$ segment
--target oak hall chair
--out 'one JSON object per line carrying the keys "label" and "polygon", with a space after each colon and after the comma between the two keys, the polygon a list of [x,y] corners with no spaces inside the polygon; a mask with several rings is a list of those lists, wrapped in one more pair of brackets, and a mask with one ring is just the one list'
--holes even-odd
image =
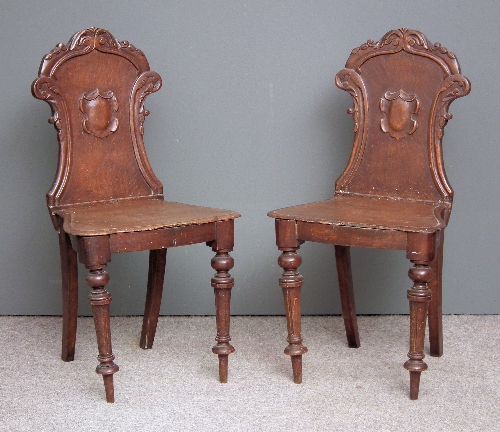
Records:
{"label": "oak hall chair", "polygon": [[228,355],[234,351],[229,336],[230,294],[234,283],[229,271],[234,265],[229,252],[233,249],[235,212],[164,201],[162,185],[153,173],[145,151],[143,139],[145,118],[149,113],[144,107],[145,97],[161,88],[161,77],[151,70],[144,54],[126,41],[120,43],[105,29],[89,28],[75,34],[67,45],[59,44],[42,59],[38,77],[32,87],[34,97],[48,102],[52,110],[50,121],[57,129],[59,144],[59,160],[54,183],[47,195],[48,209],[59,238],[62,275],[63,309],[62,359],[70,362],[74,357],[77,319],[78,276],[77,256],[89,271],[86,281],[92,289],[89,298],[94,317],[99,354],[96,372],[103,376],[107,402],[114,402],[113,374],[119,370],[112,353],[109,311],[111,296],[106,289],[109,277],[105,270],[112,253],[150,250],[146,301],[140,345],[143,349],[152,348],[161,302],[167,248],[205,242],[216,254],[211,263],[216,273],[212,280],[216,303],[217,342],[212,351],[218,355],[220,382],[227,382]]}
{"label": "oak hall chair", "polygon": [[431,356],[442,356],[441,290],[444,231],[451,214],[453,192],[446,178],[441,149],[443,130],[451,116],[447,110],[454,99],[467,95],[470,90],[469,81],[462,75],[455,55],[439,44],[432,45],[422,33],[404,28],[388,32],[377,42],[371,41],[353,50],[344,68],[336,74],[337,87],[349,92],[353,99],[353,108],[347,110],[354,118],[354,144],[346,169],[336,182],[334,196],[329,200],[276,210],[267,214],[275,219],[277,247],[283,252],[278,261],[283,270],[279,283],[283,290],[288,324],[288,344],[285,353],[291,356],[294,380],[298,384],[302,379],[302,355],[308,351],[302,344],[300,317],[300,292],[303,280],[298,270],[302,260],[297,251],[304,241],[334,244],[344,323],[349,347],[359,347],[350,258],[350,247],[404,250],[413,267],[408,272],[413,285],[408,292],[410,307],[410,348],[405,366],[410,373],[410,399],[417,399],[421,372],[427,369],[423,350],[427,315],[429,322]]}

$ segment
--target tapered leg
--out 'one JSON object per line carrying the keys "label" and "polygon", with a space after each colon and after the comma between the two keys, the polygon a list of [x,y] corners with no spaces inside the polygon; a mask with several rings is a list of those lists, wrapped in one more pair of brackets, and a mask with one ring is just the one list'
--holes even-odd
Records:
{"label": "tapered leg", "polygon": [[228,376],[228,356],[235,351],[234,347],[230,344],[231,339],[229,331],[230,329],[230,308],[231,290],[234,285],[234,280],[228,271],[234,267],[234,260],[228,253],[233,250],[234,244],[234,220],[227,220],[216,222],[216,240],[207,243],[216,254],[211,261],[211,266],[216,272],[211,281],[215,296],[216,320],[217,331],[216,340],[217,344],[212,348],[212,352],[218,355],[219,363],[219,377],[221,383],[226,383]]}
{"label": "tapered leg", "polygon": [[347,339],[349,348],[358,348],[360,344],[355,305],[351,266],[350,247],[335,245],[335,253],[337,270],[341,300],[342,310]]}
{"label": "tapered leg", "polygon": [[435,258],[431,261],[430,266],[433,272],[433,276],[429,283],[429,288],[432,292],[432,296],[429,305],[428,319],[429,327],[430,354],[431,356],[440,357],[443,353],[443,337],[442,314],[442,279],[443,257],[444,229],[442,230],[440,236],[440,241]]}
{"label": "tapered leg", "polygon": [[228,272],[234,265],[234,261],[227,251],[219,250],[211,260],[211,264],[216,273],[212,279],[211,284],[214,289],[215,299],[217,335],[216,338],[217,343],[212,349],[213,353],[217,354],[219,359],[219,377],[221,383],[226,383],[228,375],[228,355],[234,352],[234,347],[229,343],[231,339],[229,332],[230,322],[230,308],[231,290],[234,285],[234,280]]}
{"label": "tapered leg", "polygon": [[163,289],[167,249],[160,249],[158,250],[151,250],[149,256],[149,269],[146,301],[140,343],[140,347],[144,349],[151,349],[153,345],[160,309]]}
{"label": "tapered leg", "polygon": [[109,277],[102,266],[90,268],[86,281],[92,288],[89,298],[89,302],[92,307],[96,332],[99,353],[98,358],[99,364],[96,369],[97,373],[102,375],[104,381],[107,403],[114,403],[113,374],[119,370],[118,366],[113,361],[115,357],[112,353],[109,306],[111,302],[111,296],[104,287],[109,282]]}
{"label": "tapered leg", "polygon": [[279,248],[283,251],[278,260],[278,264],[283,268],[283,273],[279,280],[279,283],[283,291],[287,321],[288,339],[287,337],[288,344],[284,352],[291,357],[294,382],[298,384],[302,383],[302,355],[307,352],[307,348],[302,345],[301,323],[300,297],[303,278],[297,270],[302,261],[301,257],[296,253],[297,248]]}
{"label": "tapered leg", "polygon": [[60,255],[61,261],[62,287],[62,301],[63,305],[62,312],[63,320],[61,357],[63,361],[70,361],[74,360],[77,324],[78,302],[78,273],[77,254],[72,246],[70,237],[60,227],[59,236]]}
{"label": "tapered leg", "polygon": [[427,364],[423,361],[424,355],[424,349],[425,329],[429,302],[431,298],[431,293],[428,284],[432,277],[432,271],[427,262],[417,262],[413,261],[414,265],[409,271],[409,276],[414,283],[413,287],[408,291],[408,298],[410,302],[410,349],[408,355],[409,358],[404,365],[406,369],[410,372],[410,399],[414,400],[418,399],[420,377],[421,373],[427,369]]}

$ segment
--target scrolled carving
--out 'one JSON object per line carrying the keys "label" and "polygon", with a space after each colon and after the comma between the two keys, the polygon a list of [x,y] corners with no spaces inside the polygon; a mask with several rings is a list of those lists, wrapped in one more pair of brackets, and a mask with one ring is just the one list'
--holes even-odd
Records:
{"label": "scrolled carving", "polygon": [[410,53],[425,56],[437,62],[447,74],[457,74],[461,72],[457,61],[455,55],[444,47],[439,43],[432,44],[425,35],[418,31],[406,28],[402,28],[398,30],[392,30],[387,33],[377,42],[369,40],[364,44],[352,50],[351,55],[346,63],[346,67],[356,69],[359,73],[359,68],[364,62],[373,57],[379,55],[398,52],[404,50]]}
{"label": "scrolled carving", "polygon": [[39,78],[34,81],[32,87],[32,91],[34,96],[49,103],[52,109],[52,116],[48,119],[49,123],[53,124],[60,134],[63,128],[61,121],[59,112],[60,102],[60,95],[59,90],[55,81],[51,78]]}
{"label": "scrolled carving", "polygon": [[80,110],[85,116],[82,123],[84,131],[99,138],[104,138],[115,132],[118,128],[119,123],[116,114],[118,111],[118,103],[113,91],[102,91],[98,88],[88,93],[83,94],[79,104]]}
{"label": "scrolled carving", "polygon": [[354,48],[351,52],[352,56],[354,54],[356,54],[360,51],[362,51],[375,47],[376,43],[376,42],[370,39],[367,42],[358,47]]}
{"label": "scrolled carving", "polygon": [[359,75],[354,71],[350,69],[343,69],[338,72],[335,78],[335,83],[339,88],[348,92],[352,96],[353,102],[353,107],[348,109],[347,112],[353,116],[354,124],[354,132],[358,132],[360,121],[360,110],[361,100],[363,93],[364,85]]}
{"label": "scrolled carving", "polygon": [[61,193],[68,176],[68,159],[67,155],[70,154],[70,148],[71,144],[68,138],[70,131],[70,127],[65,107],[56,82],[52,77],[40,77],[33,82],[32,87],[32,92],[35,97],[45,101],[51,106],[52,115],[47,122],[53,124],[57,132],[60,150],[60,164],[52,186],[50,190],[47,194],[47,201],[49,206],[57,204]]}
{"label": "scrolled carving", "polygon": [[394,92],[386,92],[380,102],[380,109],[385,116],[381,119],[380,123],[382,131],[389,134],[393,138],[398,140],[414,133],[417,128],[417,121],[413,118],[413,114],[417,114],[420,108],[420,104],[415,94],[409,94],[401,90]]}
{"label": "scrolled carving", "polygon": [[451,75],[444,80],[436,102],[437,116],[438,120],[437,125],[438,125],[437,136],[438,139],[442,139],[444,132],[444,128],[452,116],[448,111],[450,105],[452,101],[460,97],[466,96],[470,91],[471,87],[469,81],[463,75]]}
{"label": "scrolled carving", "polygon": [[347,166],[343,173],[336,182],[336,190],[345,189],[352,179],[354,174],[359,166],[364,152],[364,148],[366,140],[366,128],[360,127],[364,122],[367,115],[366,96],[366,91],[364,83],[360,75],[355,70],[346,68],[338,72],[335,78],[335,83],[339,88],[348,92],[351,96],[353,100],[353,107],[346,111],[353,116],[355,137],[354,138],[353,150]]}
{"label": "scrolled carving", "polygon": [[[467,79],[460,74],[460,67],[454,54],[438,43],[433,44],[420,32],[404,28],[389,31],[377,43],[370,39],[364,44],[354,49],[346,63],[346,67],[337,74],[336,83],[338,87],[349,92],[353,98],[354,105],[348,112],[353,115],[355,135],[353,148],[349,162],[343,173],[336,182],[335,189],[336,193],[346,193],[361,163],[365,150],[368,128],[364,127],[368,112],[366,90],[363,84],[363,74],[372,70],[360,70],[364,63],[376,56],[387,55],[391,56],[400,52],[405,56],[409,54],[431,60],[437,64],[443,73],[441,88],[435,96],[429,116],[425,112],[426,125],[422,117],[415,116],[420,112],[420,103],[424,104],[426,89],[422,87],[395,88],[396,92],[385,93],[379,101],[379,106],[384,118],[374,120],[380,123],[381,130],[397,140],[412,134],[423,127],[428,138],[428,156],[433,179],[438,192],[446,202],[452,202],[453,192],[447,180],[442,159],[441,141],[444,128],[451,116],[448,112],[449,105],[455,99],[469,93],[470,85]],[[440,73],[436,68],[436,74]]]}
{"label": "scrolled carving", "polygon": [[143,74],[138,78],[135,85],[133,90],[136,95],[139,117],[139,131],[142,136],[144,133],[144,127],[145,117],[149,115],[149,111],[144,108],[144,100],[148,95],[157,91],[161,88],[161,84],[162,84],[160,76],[156,73],[151,71]]}
{"label": "scrolled carving", "polygon": [[45,56],[40,67],[39,76],[49,76],[53,75],[60,65],[69,59],[76,56],[87,54],[94,50],[120,55],[133,63],[140,73],[149,69],[149,65],[144,55],[141,50],[137,49],[127,41],[120,42],[110,33],[106,29],[91,27],[74,34],[67,44],[60,43]]}
{"label": "scrolled carving", "polygon": [[439,43],[435,43],[432,49],[435,50],[436,50],[442,54],[446,54],[450,59],[456,59],[456,58],[455,54],[450,51],[449,51]]}
{"label": "scrolled carving", "polygon": [[162,188],[161,184],[155,175],[148,161],[144,148],[143,138],[144,130],[144,125],[145,117],[150,113],[144,107],[144,100],[150,94],[160,89],[162,83],[161,78],[156,72],[148,71],[140,75],[134,84],[131,95],[132,101],[130,108],[130,126],[132,133],[132,137],[134,149],[139,167],[144,178],[156,193],[162,193]]}
{"label": "scrolled carving", "polygon": [[430,162],[435,182],[444,197],[452,199],[453,195],[453,191],[446,177],[442,156],[442,139],[444,135],[444,128],[452,116],[448,111],[451,102],[457,98],[465,96],[470,92],[471,88],[470,84],[467,78],[459,74],[446,77],[443,81],[442,86],[434,101],[429,128],[429,142],[433,144],[430,148]]}
{"label": "scrolled carving", "polygon": [[72,38],[70,42],[70,50],[79,45],[88,46],[94,49],[104,49],[102,50],[118,49],[120,45],[118,41],[105,29],[91,27],[81,32],[75,34]]}
{"label": "scrolled carving", "polygon": [[45,57],[44,59],[46,60],[50,60],[54,57],[59,55],[59,54],[63,53],[68,50],[68,48],[65,44],[61,43],[58,43],[55,47],[55,48],[50,51]]}
{"label": "scrolled carving", "polygon": [[[58,223],[52,211],[61,204],[73,162],[72,157],[73,136],[69,116],[69,104],[74,104],[73,100],[67,100],[61,96],[58,81],[62,66],[76,57],[88,55],[95,51],[120,57],[131,63],[136,69],[138,79],[129,99],[120,101],[120,109],[130,104],[129,116],[135,151],[141,171],[154,194],[162,194],[162,186],[153,173],[146,156],[142,139],[144,118],[148,114],[143,105],[146,95],[160,88],[161,81],[158,75],[150,72],[148,61],[142,52],[127,41],[119,42],[105,29],[91,27],[74,34],[67,44],[59,44],[43,57],[39,70],[38,77],[33,83],[32,90],[34,97],[48,102],[51,107],[52,115],[49,121],[57,129],[60,148],[59,153],[59,163],[53,184],[47,195],[47,202],[56,230]],[[116,131],[118,127],[118,100],[109,94],[110,88],[103,87],[94,94],[85,88],[77,98],[76,105],[80,104],[80,110],[86,117],[82,126],[84,131],[98,137],[103,138]],[[127,118],[126,113],[121,113],[120,118]],[[104,116],[100,116],[99,112],[104,112]],[[113,89],[118,96],[118,89]]]}

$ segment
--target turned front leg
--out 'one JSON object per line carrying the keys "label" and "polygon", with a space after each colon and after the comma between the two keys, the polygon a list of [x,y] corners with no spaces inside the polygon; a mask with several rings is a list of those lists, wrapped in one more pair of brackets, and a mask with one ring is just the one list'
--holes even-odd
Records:
{"label": "turned front leg", "polygon": [[409,271],[409,276],[414,284],[407,294],[410,304],[410,349],[408,355],[409,359],[405,362],[404,366],[410,373],[410,399],[414,400],[418,399],[420,378],[421,372],[427,370],[427,364],[423,361],[424,357],[424,351],[425,329],[429,303],[431,299],[431,291],[428,286],[428,282],[432,279],[432,271],[427,262],[419,262],[413,261],[414,265]]}
{"label": "turned front leg", "polygon": [[302,261],[301,257],[296,253],[297,248],[280,249],[283,251],[278,260],[278,264],[283,269],[283,273],[279,280],[279,284],[283,291],[287,321],[288,339],[287,337],[288,345],[284,350],[285,354],[290,355],[291,357],[294,382],[298,384],[302,383],[302,355],[307,352],[307,348],[302,345],[300,299],[301,289],[303,278],[297,270]]}
{"label": "turned front leg", "polygon": [[102,266],[91,268],[86,280],[87,284],[93,288],[88,298],[90,304],[92,308],[97,339],[99,354],[97,358],[99,362],[95,372],[103,376],[107,402],[114,403],[114,397],[113,374],[120,369],[113,361],[115,357],[112,353],[110,323],[109,306],[111,302],[111,296],[104,287],[109,281],[109,277]]}
{"label": "turned front leg", "polygon": [[210,283],[214,289],[215,298],[217,334],[216,339],[217,343],[212,349],[213,353],[217,354],[219,359],[219,377],[221,383],[226,383],[228,374],[228,355],[235,351],[234,347],[229,343],[231,339],[229,332],[230,322],[230,308],[231,290],[234,285],[234,280],[228,272],[234,265],[234,260],[229,254],[229,250],[218,250],[216,254],[211,261],[211,266],[216,272]]}

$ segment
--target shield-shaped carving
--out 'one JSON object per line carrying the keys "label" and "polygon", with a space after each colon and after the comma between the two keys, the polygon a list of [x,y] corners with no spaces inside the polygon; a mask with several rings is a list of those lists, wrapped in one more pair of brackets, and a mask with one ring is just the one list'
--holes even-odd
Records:
{"label": "shield-shaped carving", "polygon": [[381,128],[383,132],[387,133],[393,138],[397,140],[414,133],[417,128],[417,121],[413,118],[413,114],[417,114],[419,110],[420,106],[419,102],[415,95],[406,93],[402,90],[395,92],[388,91],[380,101],[380,109],[386,115],[381,120]]}
{"label": "shield-shaped carving", "polygon": [[114,94],[112,91],[102,91],[96,89],[91,92],[84,94],[80,100],[80,111],[85,114],[85,118],[82,123],[84,131],[99,138],[104,138],[115,132],[118,128],[118,120],[116,116],[118,109],[118,103]]}

